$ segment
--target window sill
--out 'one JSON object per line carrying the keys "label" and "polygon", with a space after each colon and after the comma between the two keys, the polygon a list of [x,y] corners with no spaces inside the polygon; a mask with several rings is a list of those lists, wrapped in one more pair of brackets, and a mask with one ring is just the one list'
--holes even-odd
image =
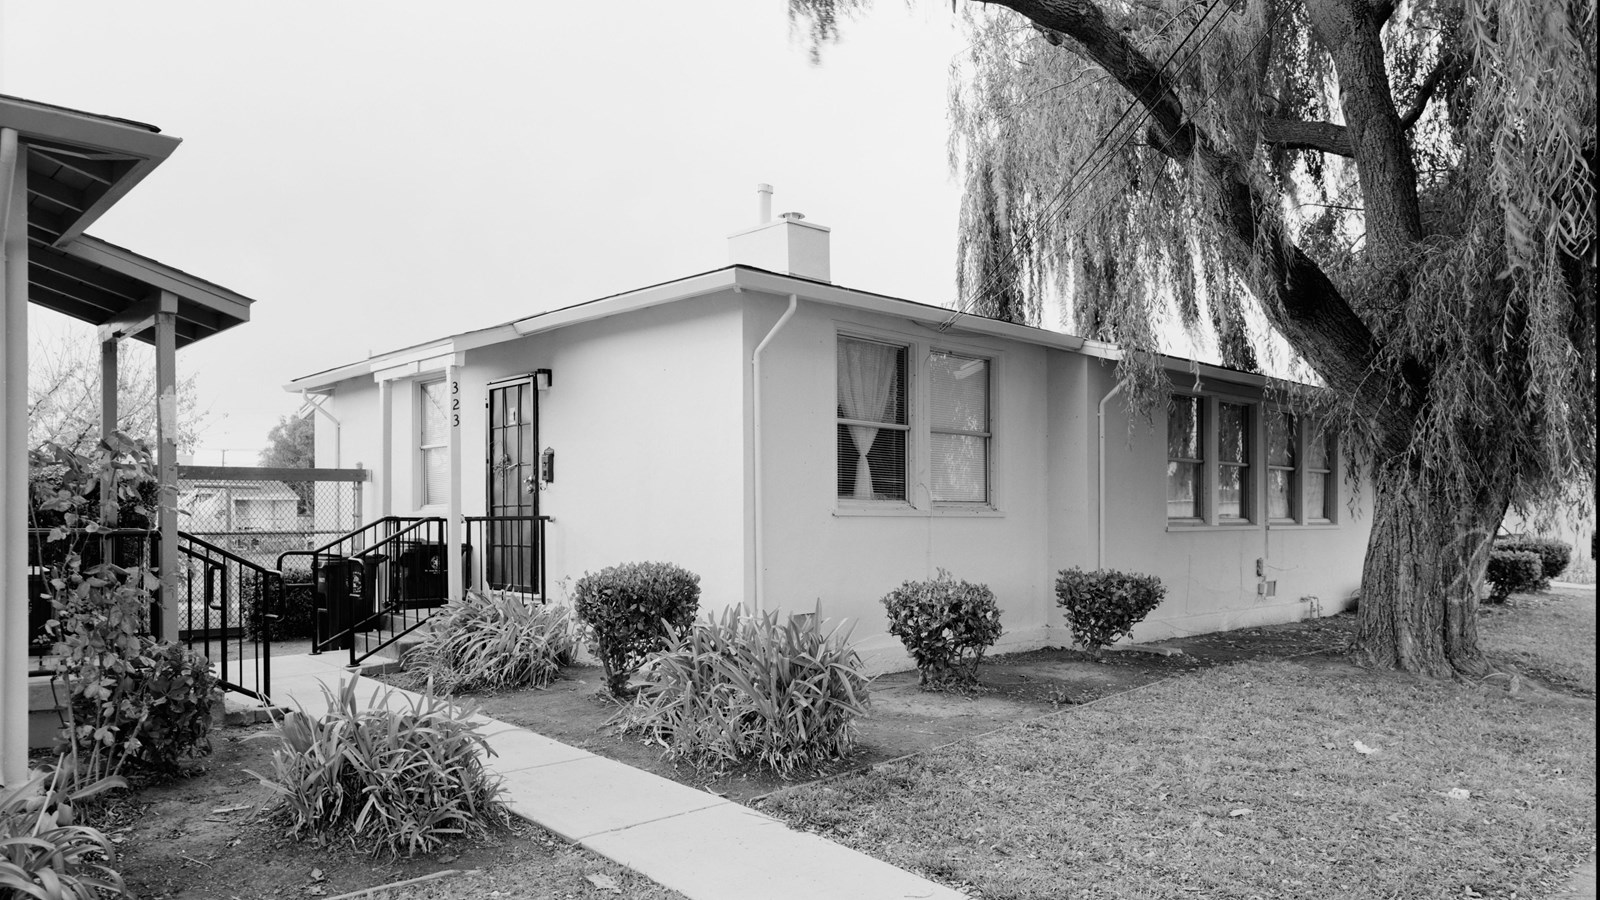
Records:
{"label": "window sill", "polygon": [[1293,522],[1275,522],[1270,524],[1268,528],[1275,529],[1306,530],[1335,530],[1340,527],[1340,523],[1326,520],[1301,523]]}
{"label": "window sill", "polygon": [[1201,522],[1188,523],[1169,521],[1165,531],[1170,533],[1207,532],[1221,532],[1254,530],[1262,528],[1261,524],[1246,521],[1212,524]]}
{"label": "window sill", "polygon": [[929,508],[918,508],[905,504],[886,504],[879,506],[838,506],[832,512],[832,516],[840,518],[865,517],[913,517],[936,518],[946,517],[961,518],[997,518],[1006,516],[1004,512],[994,507],[985,505],[968,507],[940,506]]}

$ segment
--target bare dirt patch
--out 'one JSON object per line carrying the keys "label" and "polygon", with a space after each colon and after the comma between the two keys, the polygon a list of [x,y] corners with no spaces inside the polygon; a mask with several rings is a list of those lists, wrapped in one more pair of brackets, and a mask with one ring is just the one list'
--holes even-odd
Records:
{"label": "bare dirt patch", "polygon": [[[573,846],[539,828],[519,822],[480,841],[458,843],[437,856],[395,860],[372,856],[348,839],[321,847],[288,839],[283,825],[265,812],[274,798],[246,769],[271,774],[271,750],[278,744],[271,726],[221,729],[213,735],[214,751],[202,770],[188,777],[156,782],[135,780],[135,793],[115,801],[96,822],[118,844],[118,865],[133,896],[150,900],[298,898],[329,897],[450,870],[457,872],[439,880],[376,895],[377,900],[390,897],[484,897],[598,900],[676,898],[681,896],[623,868]],[[618,885],[618,891],[597,887],[588,876],[598,876]]]}

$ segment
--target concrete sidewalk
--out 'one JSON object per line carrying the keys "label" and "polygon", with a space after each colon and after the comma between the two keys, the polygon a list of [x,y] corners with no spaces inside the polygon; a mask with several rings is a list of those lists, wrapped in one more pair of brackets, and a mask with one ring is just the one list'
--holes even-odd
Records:
{"label": "concrete sidewalk", "polygon": [[[507,805],[514,814],[613,860],[695,900],[902,900],[956,900],[966,895],[817,836],[794,831],[776,819],[717,796],[566,745],[516,726],[480,715],[481,731],[496,754],[487,765],[504,779]],[[340,654],[273,658],[273,702],[320,716],[328,708],[323,686],[336,693],[347,678],[358,677],[358,697],[364,706],[376,691],[393,690],[392,701],[417,696],[346,672]]]}

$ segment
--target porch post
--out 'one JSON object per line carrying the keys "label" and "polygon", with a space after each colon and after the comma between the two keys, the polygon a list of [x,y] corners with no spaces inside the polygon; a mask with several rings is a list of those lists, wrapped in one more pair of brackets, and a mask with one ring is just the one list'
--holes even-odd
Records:
{"label": "porch post", "polygon": [[[119,422],[118,394],[119,380],[119,338],[112,334],[103,334],[101,338],[101,434],[104,439],[117,430]],[[119,509],[113,489],[112,470],[108,467],[102,474],[100,486],[101,508],[101,523],[110,527],[118,524]]]}
{"label": "porch post", "polygon": [[176,370],[175,366],[177,295],[167,291],[161,291],[155,319],[156,343],[156,382],[158,402],[157,432],[159,501],[158,516],[160,539],[158,566],[161,588],[161,616],[159,640],[177,641],[179,620],[176,608],[178,596],[177,497],[177,454],[176,447],[177,425]]}
{"label": "porch post", "polygon": [[461,436],[459,375],[461,359],[458,355],[446,368],[446,387],[449,400],[449,442],[448,449],[449,483],[447,510],[447,595],[450,600],[464,597],[464,580],[462,548],[462,534],[461,471],[463,452]]}
{"label": "porch post", "polygon": [[376,468],[377,518],[384,518],[392,515],[392,468],[394,463],[393,448],[393,419],[392,404],[393,384],[391,380],[385,379],[378,382],[378,394],[380,410],[380,432],[381,438],[380,461]]}
{"label": "porch post", "polygon": [[3,383],[4,406],[0,421],[0,682],[0,780],[7,788],[22,785],[27,775],[28,725],[27,657],[28,653],[27,536],[28,485],[27,476],[28,275],[26,147],[21,145],[16,129],[0,128],[0,260],[0,324],[4,325],[0,346],[0,379]]}

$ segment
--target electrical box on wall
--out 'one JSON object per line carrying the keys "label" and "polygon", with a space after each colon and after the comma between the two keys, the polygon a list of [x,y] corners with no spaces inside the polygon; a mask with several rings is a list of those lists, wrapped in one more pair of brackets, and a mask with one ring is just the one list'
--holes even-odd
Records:
{"label": "electrical box on wall", "polygon": [[548,484],[554,481],[554,453],[553,448],[547,448],[541,453],[540,460],[540,478],[543,483]]}

